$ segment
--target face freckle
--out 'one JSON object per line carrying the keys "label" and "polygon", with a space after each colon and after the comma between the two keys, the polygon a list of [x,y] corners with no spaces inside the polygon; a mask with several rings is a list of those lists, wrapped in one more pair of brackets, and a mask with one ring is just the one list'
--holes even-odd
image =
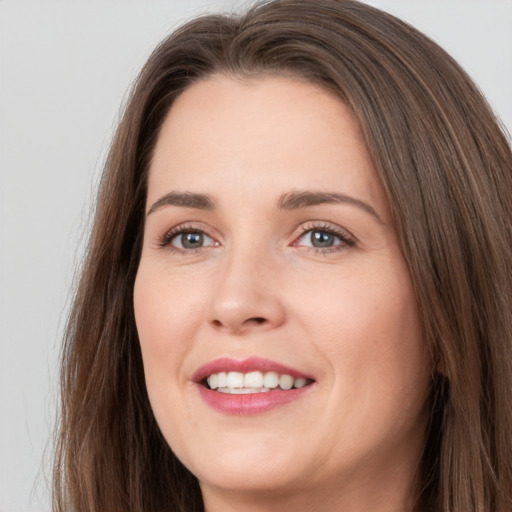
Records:
{"label": "face freckle", "polygon": [[[337,97],[301,79],[274,76],[247,80],[217,75],[193,85],[177,98],[162,126],[149,170],[146,224],[143,248],[134,291],[134,305],[148,392],[155,417],[169,445],[184,464],[198,477],[205,498],[224,492],[320,492],[335,499],[342,491],[363,501],[377,496],[402,506],[423,448],[431,365],[421,333],[418,310],[410,275],[391,219],[390,208],[354,117]],[[230,389],[221,373],[253,374],[246,394],[211,390],[205,382],[222,382],[218,389]],[[265,387],[262,379],[273,372],[283,379],[277,387],[256,394],[251,386]]]}

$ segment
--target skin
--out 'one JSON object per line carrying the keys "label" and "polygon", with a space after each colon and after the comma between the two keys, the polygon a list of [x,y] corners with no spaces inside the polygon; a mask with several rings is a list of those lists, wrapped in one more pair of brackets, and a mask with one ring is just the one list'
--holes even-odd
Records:
{"label": "skin", "polygon": [[[163,125],[149,170],[146,222],[142,254],[134,291],[134,306],[150,400],[160,428],[175,454],[199,479],[207,511],[403,511],[412,511],[413,481],[423,447],[431,366],[422,336],[417,304],[409,273],[391,219],[389,205],[354,118],[340,99],[316,86],[296,78],[272,76],[244,79],[217,75],[191,86],[176,100]],[[202,365],[221,356],[241,359],[252,356],[268,358],[313,376],[315,382],[301,398],[263,413],[235,417],[212,409],[201,398],[190,376]],[[278,198],[293,191],[336,192],[364,202],[371,210],[354,202],[325,203],[292,209],[278,208]],[[216,207],[208,210],[189,206],[153,205],[171,191],[207,194]],[[180,248],[181,235],[161,241],[171,229],[181,226],[207,235],[198,249]],[[311,230],[351,234],[349,243],[333,236],[330,248],[312,247]]]}

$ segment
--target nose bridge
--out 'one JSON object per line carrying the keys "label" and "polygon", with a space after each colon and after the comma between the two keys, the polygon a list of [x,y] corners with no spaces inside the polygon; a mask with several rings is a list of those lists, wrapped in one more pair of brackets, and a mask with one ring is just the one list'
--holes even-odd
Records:
{"label": "nose bridge", "polygon": [[267,328],[280,325],[284,319],[284,308],[276,286],[278,267],[276,258],[268,241],[257,237],[246,236],[232,243],[226,250],[226,255],[219,273],[216,289],[212,299],[210,321],[215,327],[234,333],[242,333],[254,328]]}

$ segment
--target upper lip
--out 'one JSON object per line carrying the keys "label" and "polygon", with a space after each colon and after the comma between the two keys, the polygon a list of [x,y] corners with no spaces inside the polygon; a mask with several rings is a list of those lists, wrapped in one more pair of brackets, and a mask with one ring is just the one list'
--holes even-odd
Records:
{"label": "upper lip", "polygon": [[300,371],[278,362],[263,358],[257,357],[252,357],[239,360],[226,357],[213,360],[200,367],[192,376],[192,380],[199,383],[209,376],[216,373],[223,372],[233,372],[248,373],[254,371],[268,372],[273,371],[280,374],[286,374],[296,378],[305,378],[314,380],[311,376],[307,375]]}

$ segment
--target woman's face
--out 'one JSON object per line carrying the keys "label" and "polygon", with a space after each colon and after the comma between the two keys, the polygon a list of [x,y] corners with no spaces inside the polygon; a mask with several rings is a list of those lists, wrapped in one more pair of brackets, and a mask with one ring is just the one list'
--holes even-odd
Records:
{"label": "woman's face", "polygon": [[345,496],[359,496],[363,501],[385,496],[392,503],[397,488],[408,488],[422,451],[429,380],[429,360],[421,333],[418,310],[411,280],[391,219],[389,206],[354,118],[342,102],[320,88],[295,78],[272,77],[244,80],[219,76],[192,85],[175,102],[162,127],[150,167],[143,248],[134,291],[135,314],[150,401],[163,435],[180,460],[198,477],[207,502],[229,494],[290,495],[322,489],[324,499],[345,489]]}

